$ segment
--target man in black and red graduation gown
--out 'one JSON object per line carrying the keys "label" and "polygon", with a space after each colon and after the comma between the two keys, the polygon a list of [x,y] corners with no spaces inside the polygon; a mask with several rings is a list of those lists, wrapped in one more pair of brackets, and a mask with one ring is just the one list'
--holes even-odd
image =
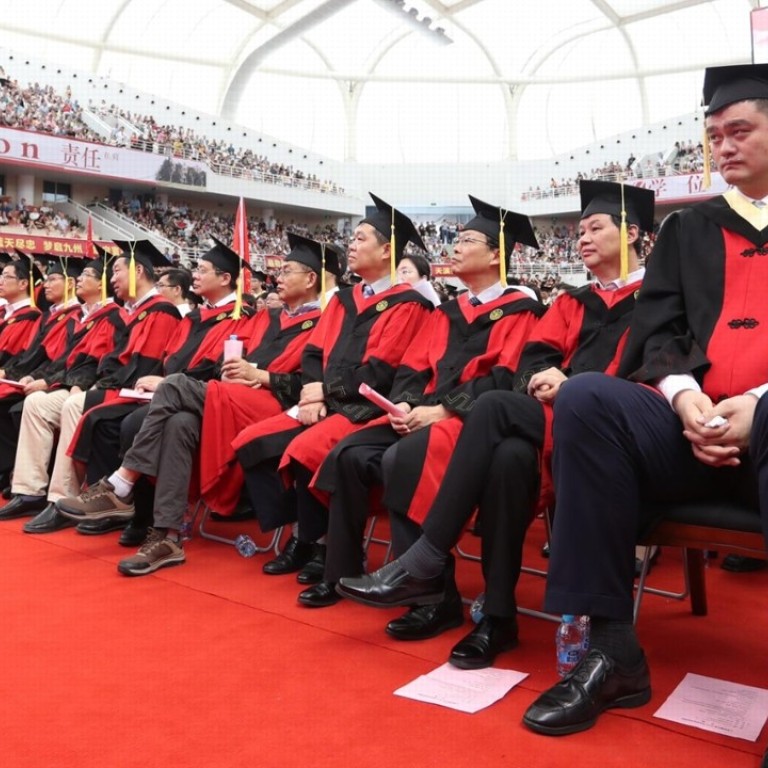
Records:
{"label": "man in black and red graduation gown", "polygon": [[[100,401],[109,389],[120,386],[131,386],[141,375],[150,375],[160,370],[163,352],[181,319],[174,305],[159,296],[154,288],[154,267],[165,263],[164,256],[148,241],[140,241],[129,246],[113,263],[111,283],[117,297],[125,302],[120,314],[124,324],[115,348],[99,362],[95,380],[85,377],[82,382],[92,388],[86,393],[78,382],[46,392],[36,392],[25,398],[12,489],[16,497],[2,511],[17,517],[35,514],[46,507],[46,489],[48,503],[79,492],[81,480],[67,449],[83,412],[87,394]],[[49,480],[48,467],[56,429],[60,432],[53,469]]]}
{"label": "man in black and red graduation gown", "polygon": [[[170,338],[166,338],[166,346],[162,356],[162,373],[140,376],[133,387],[141,392],[152,393],[167,376],[181,371],[190,376],[204,381],[214,375],[226,339],[245,323],[250,312],[247,308],[239,319],[232,319],[236,301],[235,282],[240,269],[240,260],[228,247],[218,242],[202,258],[195,276],[195,292],[204,301],[204,305],[185,315]],[[122,432],[134,436],[149,408],[145,400],[119,395],[120,390],[116,388],[106,392],[100,390],[89,393],[86,399],[86,410],[69,448],[70,456],[87,467],[86,477],[90,487],[120,464]],[[93,535],[105,533],[125,527],[125,521],[122,517],[83,521],[77,532]],[[145,483],[137,490],[144,516],[135,524],[137,538],[141,528],[145,533],[151,518],[153,492],[151,484]],[[55,530],[73,522],[58,515],[49,521],[49,530]],[[89,409],[89,403],[101,399],[101,403]],[[142,542],[132,540],[133,546]]]}
{"label": "man in black and red graduation gown", "polygon": [[[203,462],[207,478],[216,471],[223,455],[219,443],[231,440],[246,423],[279,412],[297,402],[300,385],[296,370],[287,365],[299,366],[300,350],[320,315],[319,294],[323,261],[322,244],[290,234],[291,251],[286,258],[278,280],[279,292],[285,304],[284,309],[259,313],[242,331],[249,337],[246,358],[233,357],[222,362],[222,382],[206,382],[181,374],[171,375],[158,387],[145,420],[125,454],[122,464],[110,477],[100,481],[94,493],[90,491],[74,499],[61,499],[60,505],[66,515],[77,520],[87,518],[97,521],[113,512],[124,518],[130,514],[135,483],[142,475],[156,478],[157,487],[154,506],[155,526],[136,555],[120,562],[117,569],[126,575],[145,575],[163,567],[185,562],[185,555],[179,534],[187,507],[188,490],[202,429],[203,441],[211,439],[216,445],[202,446]],[[215,455],[211,468],[207,455],[209,447]],[[328,253],[325,266],[332,269]],[[205,428],[205,418],[214,423]]]}
{"label": "man in black and red graduation gown", "polygon": [[[348,268],[363,280],[351,290],[342,290],[332,297],[301,358],[303,386],[298,412],[282,414],[245,429],[234,442],[235,451],[243,468],[252,505],[265,531],[298,519],[298,528],[278,558],[263,565],[266,574],[284,574],[302,569],[315,554],[322,558],[322,548],[314,546],[326,531],[326,507],[308,490],[311,479],[330,449],[342,438],[383,413],[357,392],[362,382],[381,392],[389,392],[401,359],[427,318],[432,305],[409,286],[393,284],[394,267],[409,240],[422,249],[426,248],[410,219],[372,194],[377,209],[356,227],[348,251]],[[295,490],[295,505],[284,504],[281,469]]]}
{"label": "man in black and red graduation gown", "polygon": [[[634,247],[639,241],[641,229],[653,229],[653,192],[610,183],[582,181],[578,248],[584,263],[596,279],[593,283],[560,296],[535,328],[523,352],[512,390],[483,393],[467,419],[438,493],[421,508],[421,519],[405,505],[390,504],[394,548],[398,558],[393,564],[361,579],[342,579],[339,589],[344,595],[375,605],[411,605],[409,612],[388,624],[387,633],[399,639],[410,640],[434,636],[450,626],[450,603],[455,600],[455,585],[445,575],[450,549],[457,543],[475,508],[479,508],[483,574],[486,584],[483,620],[451,650],[450,663],[463,668],[490,667],[499,652],[513,648],[517,643],[515,588],[520,570],[524,537],[538,502],[550,503],[549,476],[552,407],[563,381],[583,371],[599,370],[614,374],[623,349],[637,293],[643,276]],[[626,277],[622,278],[622,237],[627,244]],[[621,212],[624,207],[628,224],[626,236],[622,235]]]}
{"label": "man in black and red graduation gown", "polygon": [[[436,309],[422,332],[415,338],[398,371],[389,396],[403,412],[403,418],[383,417],[340,442],[327,457],[313,485],[330,496],[326,563],[322,580],[299,595],[299,603],[313,608],[331,605],[340,599],[334,588],[340,576],[358,576],[364,572],[362,547],[363,531],[369,512],[369,492],[382,483],[384,452],[388,453],[384,501],[387,508],[396,499],[398,508],[420,507],[420,499],[432,497],[439,486],[461,427],[482,392],[510,385],[522,349],[545,307],[514,287],[506,287],[506,264],[516,242],[537,248],[537,240],[526,216],[492,206],[470,196],[476,215],[464,227],[451,259],[453,272],[468,288],[468,292]],[[454,588],[442,614],[445,624],[462,622],[462,601]],[[504,254],[500,240],[500,221],[504,221]]]}
{"label": "man in black and red graduation gown", "polygon": [[37,332],[26,350],[7,363],[0,376],[18,384],[0,384],[0,475],[7,475],[13,467],[15,456],[21,408],[20,404],[25,395],[46,387],[42,374],[54,361],[66,353],[70,346],[80,313],[80,304],[75,293],[75,281],[84,264],[82,259],[61,260],[52,256],[44,281],[44,295],[49,308],[42,315]]}
{"label": "man in black and red graduation gown", "polygon": [[704,81],[705,127],[715,162],[730,191],[667,217],[661,229],[638,302],[620,372],[630,380],[591,375],[577,378],[563,388],[555,412],[553,473],[557,502],[545,603],[546,611],[591,616],[590,650],[578,666],[562,682],[545,692],[527,709],[522,722],[537,733],[561,735],[589,729],[606,708],[643,706],[651,697],[650,671],[633,624],[633,549],[638,536],[652,521],[645,518],[643,502],[726,498],[752,504],[768,535],[768,305],[763,292],[768,276],[768,68],[765,64],[707,68]]}
{"label": "man in black and red graduation gown", "polygon": [[38,269],[29,258],[25,257],[13,261],[8,255],[2,258],[2,270],[0,274],[0,297],[8,302],[0,308],[0,368],[4,367],[28,348],[38,329],[42,314],[33,301],[30,291],[30,280],[42,277]]}

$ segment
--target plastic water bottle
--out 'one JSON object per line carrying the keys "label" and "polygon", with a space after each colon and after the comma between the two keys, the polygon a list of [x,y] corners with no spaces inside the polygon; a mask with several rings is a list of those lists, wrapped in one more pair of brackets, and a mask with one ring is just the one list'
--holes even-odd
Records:
{"label": "plastic water bottle", "polygon": [[483,592],[478,595],[472,603],[470,607],[470,616],[474,623],[478,624],[484,617],[484,609],[485,593]]}
{"label": "plastic water bottle", "polygon": [[193,530],[193,518],[188,509],[184,516],[179,532],[180,537],[182,542],[191,540]]}
{"label": "plastic water bottle", "polygon": [[589,616],[566,615],[562,616],[562,621],[557,630],[556,637],[557,671],[562,678],[573,670],[585,654],[589,645]]}
{"label": "plastic water bottle", "polygon": [[250,536],[246,534],[239,534],[235,540],[235,547],[237,551],[242,557],[247,558],[253,557],[257,550],[256,544]]}

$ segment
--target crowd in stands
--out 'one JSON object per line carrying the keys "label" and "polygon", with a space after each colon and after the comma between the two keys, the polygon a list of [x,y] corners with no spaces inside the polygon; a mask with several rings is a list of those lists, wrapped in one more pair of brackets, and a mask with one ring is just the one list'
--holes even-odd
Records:
{"label": "crowd in stands", "polygon": [[575,177],[558,179],[551,177],[549,183],[543,186],[530,187],[522,195],[522,200],[528,200],[578,195],[580,180],[594,180],[620,182],[628,180],[672,175],[700,173],[704,167],[703,144],[690,141],[675,141],[674,152],[669,152],[666,158],[663,152],[647,155],[639,161],[632,153],[625,164],[615,161],[606,163],[600,167],[577,173]]}
{"label": "crowd in stands", "polygon": [[127,147],[175,158],[204,162],[214,173],[235,177],[309,189],[343,196],[345,190],[333,181],[319,178],[293,166],[272,161],[248,148],[198,135],[192,128],[159,124],[152,115],[139,115],[113,105],[88,103],[87,109],[99,117],[115,120],[107,135],[100,135],[83,122],[83,106],[73,97],[69,86],[64,93],[56,92],[52,86],[32,82],[23,88],[17,81],[2,77],[0,81],[0,126],[32,131],[37,131],[115,146]]}
{"label": "crowd in stands", "polygon": [[81,238],[85,237],[84,227],[79,220],[70,218],[60,210],[45,201],[38,205],[28,204],[25,198],[21,198],[15,206],[9,196],[2,196],[0,200],[0,231],[64,238]]}

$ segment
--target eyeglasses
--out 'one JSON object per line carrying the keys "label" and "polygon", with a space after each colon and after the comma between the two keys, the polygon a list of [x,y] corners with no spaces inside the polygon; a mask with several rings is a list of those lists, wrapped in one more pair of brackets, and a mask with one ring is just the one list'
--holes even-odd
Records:
{"label": "eyeglasses", "polygon": [[293,269],[287,268],[283,268],[278,271],[278,275],[283,277],[292,275],[293,274],[309,274],[312,270]]}
{"label": "eyeglasses", "polygon": [[0,274],[0,280],[17,280],[19,279],[16,275],[4,273]]}
{"label": "eyeglasses", "polygon": [[159,282],[155,284],[158,289],[168,289],[177,287],[179,287],[170,283],[163,283]]}
{"label": "eyeglasses", "polygon": [[203,276],[210,274],[220,275],[224,273],[221,270],[217,269],[206,269],[196,268],[192,270],[193,274],[197,274]]}
{"label": "eyeglasses", "polygon": [[454,241],[454,245],[463,245],[469,243],[475,243],[484,245],[489,246],[488,240],[482,240],[474,238],[467,236],[462,236]]}

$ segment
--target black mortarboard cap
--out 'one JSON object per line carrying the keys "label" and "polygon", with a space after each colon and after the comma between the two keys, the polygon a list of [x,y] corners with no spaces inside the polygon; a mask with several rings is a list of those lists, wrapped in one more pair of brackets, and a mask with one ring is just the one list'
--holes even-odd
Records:
{"label": "black mortarboard cap", "polygon": [[505,244],[505,256],[509,256],[513,249],[516,242],[538,248],[538,243],[529,219],[524,215],[488,204],[470,195],[468,196],[477,215],[463,226],[463,230],[471,230],[480,232],[490,239],[494,245],[498,246],[500,239],[500,233],[501,221],[504,220]]}
{"label": "black mortarboard cap", "polygon": [[394,255],[396,260],[400,259],[407,242],[411,242],[423,251],[428,250],[411,219],[372,193],[369,193],[377,210],[363,219],[361,223],[368,223],[389,240],[391,238],[393,218],[394,216],[395,240],[396,253]]}
{"label": "black mortarboard cap", "polygon": [[200,256],[200,260],[204,260],[213,264],[216,268],[233,276],[233,279],[237,279],[242,269],[246,269],[252,271],[252,267],[233,250],[218,239],[212,236],[214,246],[205,253]]}
{"label": "black mortarboard cap", "polygon": [[713,114],[734,103],[754,99],[768,99],[768,64],[739,65],[712,67],[706,69],[703,90],[703,100],[706,115]]}
{"label": "black mortarboard cap", "polygon": [[602,213],[621,218],[622,206],[622,187],[627,223],[636,225],[643,231],[652,232],[654,224],[654,204],[655,196],[653,191],[627,184],[623,185],[615,182],[584,180],[580,182],[581,212],[581,218],[586,218],[594,214]]}
{"label": "black mortarboard cap", "polygon": [[65,274],[70,277],[77,278],[85,267],[90,264],[92,260],[79,257],[50,255],[51,254],[34,254],[34,257],[43,261],[47,264],[47,274]]}
{"label": "black mortarboard cap", "polygon": [[151,241],[144,239],[145,240],[131,241],[114,240],[113,242],[123,251],[123,256],[129,258],[133,254],[135,261],[151,269],[162,267],[171,266],[173,265],[155,245]]}
{"label": "black mortarboard cap", "polygon": [[35,256],[17,250],[18,260],[11,259],[16,266],[19,274],[24,279],[28,279],[31,273],[32,276],[31,281],[34,285],[43,280],[43,274],[34,262]]}
{"label": "black mortarboard cap", "polygon": [[337,252],[331,244],[323,243],[289,232],[288,240],[291,251],[285,256],[285,261],[295,261],[308,267],[320,275],[323,261],[323,251],[325,251],[325,269],[332,274],[339,276],[339,264]]}

